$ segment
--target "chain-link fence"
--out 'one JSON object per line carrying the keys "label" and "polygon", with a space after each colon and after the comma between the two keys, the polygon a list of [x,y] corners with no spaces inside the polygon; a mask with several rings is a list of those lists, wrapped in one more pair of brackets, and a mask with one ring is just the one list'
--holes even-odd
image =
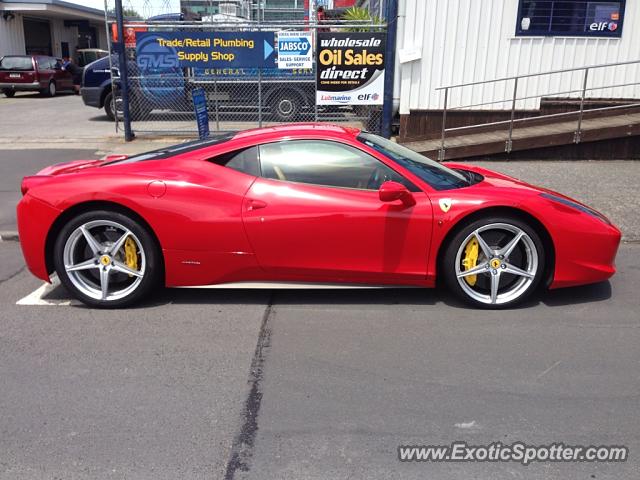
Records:
{"label": "chain-link fence", "polygon": [[[277,66],[212,68],[165,65],[157,61],[152,66],[143,58],[136,58],[141,46],[129,41],[126,48],[130,117],[133,132],[137,134],[153,134],[196,135],[197,129],[192,99],[192,89],[203,88],[207,101],[210,131],[232,131],[290,122],[304,122],[313,121],[343,124],[380,133],[382,121],[382,105],[318,105],[316,101],[316,67],[315,54],[311,68],[283,69]],[[308,23],[290,24],[262,22],[163,22],[126,22],[124,27],[131,37],[137,31],[162,33],[169,32],[222,33],[247,34],[261,32],[277,37],[279,31],[305,31],[310,33],[314,50],[319,32],[359,32],[384,33],[384,27],[379,25],[350,24],[312,25]],[[119,119],[122,119],[122,103],[116,94],[115,99]],[[277,59],[277,42],[274,42],[275,55]]]}

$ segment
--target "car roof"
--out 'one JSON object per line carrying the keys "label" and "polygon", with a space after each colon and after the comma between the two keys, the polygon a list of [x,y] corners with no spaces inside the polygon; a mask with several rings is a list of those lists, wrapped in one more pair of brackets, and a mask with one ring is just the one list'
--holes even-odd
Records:
{"label": "car roof", "polygon": [[233,139],[254,139],[258,142],[264,139],[276,137],[282,138],[284,136],[305,136],[310,134],[327,135],[334,137],[346,136],[347,137],[354,137],[358,135],[361,130],[355,127],[345,126],[315,122],[309,122],[305,123],[293,123],[253,129],[242,131],[236,134]]}

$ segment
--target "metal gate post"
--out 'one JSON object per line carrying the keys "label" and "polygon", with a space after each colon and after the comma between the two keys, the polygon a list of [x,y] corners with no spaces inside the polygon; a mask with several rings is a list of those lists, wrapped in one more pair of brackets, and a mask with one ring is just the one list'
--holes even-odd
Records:
{"label": "metal gate post", "polygon": [[[123,109],[123,121],[125,136],[125,141],[131,141],[134,137],[131,127],[129,101],[128,78],[125,40],[124,36],[122,0],[115,0],[116,17],[118,40],[118,52],[120,76],[120,88],[122,97]],[[115,113],[117,117],[117,107]]]}
{"label": "metal gate post", "polygon": [[395,58],[397,31],[398,5],[398,0],[387,0],[386,11],[387,34],[386,39],[386,55],[385,70],[384,87],[383,106],[381,135],[386,138],[390,138],[393,118],[393,97],[395,66]]}
{"label": "metal gate post", "polygon": [[[258,118],[259,128],[263,127],[262,126],[263,105],[262,104],[262,67],[261,67],[259,68],[258,69],[258,99],[259,107]],[[258,32],[262,32],[260,28],[258,28]]]}

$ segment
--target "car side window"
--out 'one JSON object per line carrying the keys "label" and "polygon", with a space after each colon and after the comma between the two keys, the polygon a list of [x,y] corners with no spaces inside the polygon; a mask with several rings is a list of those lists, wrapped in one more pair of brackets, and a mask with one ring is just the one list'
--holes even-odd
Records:
{"label": "car side window", "polygon": [[241,150],[237,150],[219,155],[209,160],[213,163],[253,176],[260,176],[260,171],[258,159],[258,148],[254,146]]}
{"label": "car side window", "polygon": [[260,145],[260,163],[262,176],[270,179],[333,187],[369,190],[378,190],[384,181],[395,181],[403,184],[411,191],[420,191],[415,185],[374,157],[354,147],[336,142],[319,140],[291,140]]}

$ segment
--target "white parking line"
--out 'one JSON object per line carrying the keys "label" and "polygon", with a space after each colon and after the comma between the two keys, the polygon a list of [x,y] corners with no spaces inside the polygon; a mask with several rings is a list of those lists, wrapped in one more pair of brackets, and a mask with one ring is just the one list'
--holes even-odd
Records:
{"label": "white parking line", "polygon": [[51,277],[52,283],[45,283],[34,291],[16,302],[17,305],[26,306],[66,306],[80,304],[77,301],[68,299],[48,299],[44,298],[60,285],[59,279],[55,275]]}

